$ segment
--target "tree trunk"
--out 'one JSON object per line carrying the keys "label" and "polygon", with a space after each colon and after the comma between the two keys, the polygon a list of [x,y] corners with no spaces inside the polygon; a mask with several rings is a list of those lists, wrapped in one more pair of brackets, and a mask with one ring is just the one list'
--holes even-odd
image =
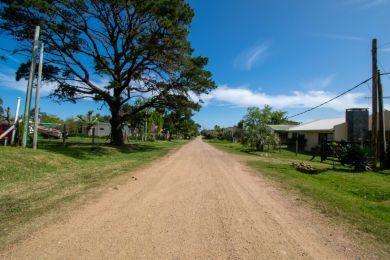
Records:
{"label": "tree trunk", "polygon": [[124,145],[123,132],[123,128],[121,120],[121,116],[119,112],[119,110],[113,109],[111,107],[111,117],[110,121],[111,129],[111,144],[118,145],[116,146],[120,146]]}

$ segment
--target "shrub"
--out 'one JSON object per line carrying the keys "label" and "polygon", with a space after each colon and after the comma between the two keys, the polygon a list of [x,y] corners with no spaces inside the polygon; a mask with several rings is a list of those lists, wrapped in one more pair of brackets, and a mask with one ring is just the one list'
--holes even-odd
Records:
{"label": "shrub", "polygon": [[355,144],[346,144],[338,147],[337,151],[336,149],[336,154],[340,161],[342,165],[349,165],[354,168],[354,171],[365,171],[369,169],[368,164],[368,151],[363,147],[359,145]]}

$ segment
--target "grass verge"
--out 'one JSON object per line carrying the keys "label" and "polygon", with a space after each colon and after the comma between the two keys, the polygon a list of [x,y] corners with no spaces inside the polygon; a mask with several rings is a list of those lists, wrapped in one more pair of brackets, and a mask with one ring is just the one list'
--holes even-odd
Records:
{"label": "grass verge", "polygon": [[97,188],[106,184],[116,176],[123,175],[160,157],[184,142],[178,141],[135,142],[120,148],[110,146],[105,144],[91,145],[88,140],[81,138],[69,138],[67,147],[63,147],[60,140],[44,140],[40,142],[40,149],[36,150],[11,147],[0,147],[0,249],[32,230],[35,220],[51,214],[69,202],[73,202]]}
{"label": "grass verge", "polygon": [[[319,162],[319,157],[310,162],[311,156],[300,154],[297,156],[292,152],[284,150],[272,153],[253,153],[245,147],[240,144],[222,141],[210,140],[208,142],[224,150],[238,154],[248,154],[248,165],[257,171],[257,173],[272,179],[280,183],[285,189],[298,191],[311,201],[310,202],[324,214],[331,217],[340,222],[349,224],[352,229],[356,229],[367,234],[383,245],[383,249],[390,255],[390,249],[385,246],[390,244],[390,176],[388,172],[377,173],[375,172],[352,172],[349,168],[338,165],[328,164]],[[289,164],[294,161],[302,161],[311,165],[318,170],[319,174],[305,174],[298,171]]]}

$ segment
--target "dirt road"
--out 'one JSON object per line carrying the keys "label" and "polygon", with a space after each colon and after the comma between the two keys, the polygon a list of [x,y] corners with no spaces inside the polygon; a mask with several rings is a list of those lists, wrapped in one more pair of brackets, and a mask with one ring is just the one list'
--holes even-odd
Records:
{"label": "dirt road", "polygon": [[255,176],[233,156],[220,151],[197,139],[150,166],[137,172],[123,184],[109,189],[98,198],[70,214],[58,223],[51,224],[0,254],[0,258],[11,259],[313,259],[354,259],[358,256],[352,244],[333,228],[329,228],[312,210],[303,207],[293,198],[287,197],[268,181]]}

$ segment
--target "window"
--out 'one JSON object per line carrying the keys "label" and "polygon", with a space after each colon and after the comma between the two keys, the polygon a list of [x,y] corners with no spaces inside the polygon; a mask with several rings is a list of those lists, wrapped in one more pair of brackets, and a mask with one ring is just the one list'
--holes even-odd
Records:
{"label": "window", "polygon": [[333,139],[333,134],[329,133],[319,133],[318,136],[318,144],[320,144],[324,141],[325,142],[334,140]]}

